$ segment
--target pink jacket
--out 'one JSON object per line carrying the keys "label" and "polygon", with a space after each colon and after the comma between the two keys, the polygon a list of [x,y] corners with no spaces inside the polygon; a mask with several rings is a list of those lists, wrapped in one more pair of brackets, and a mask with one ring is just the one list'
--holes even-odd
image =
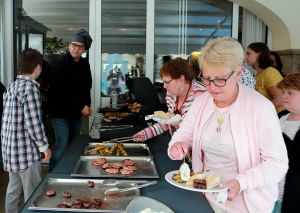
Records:
{"label": "pink jacket", "polygon": [[[288,160],[286,148],[284,143],[278,118],[273,104],[267,99],[254,90],[249,89],[242,85],[239,85],[239,93],[237,99],[231,108],[230,123],[238,161],[238,167],[239,173],[236,178],[239,182],[244,195],[245,202],[249,212],[256,212],[254,213],[266,212],[270,213],[278,197],[278,184],[288,169]],[[169,147],[176,142],[185,142],[192,147],[192,153],[193,167],[194,171],[202,171],[202,157],[200,153],[201,143],[200,139],[204,133],[203,130],[207,122],[214,112],[213,97],[206,91],[194,101],[187,115],[180,125],[180,127],[174,134],[170,142]]]}

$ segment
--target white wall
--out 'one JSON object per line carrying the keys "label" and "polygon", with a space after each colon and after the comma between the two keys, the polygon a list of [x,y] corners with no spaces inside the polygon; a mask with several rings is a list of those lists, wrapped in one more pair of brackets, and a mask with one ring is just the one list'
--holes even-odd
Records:
{"label": "white wall", "polygon": [[261,19],[262,19],[272,33],[272,49],[275,50],[296,49],[300,49],[300,24],[298,23],[300,19],[300,15],[299,11],[300,7],[300,0],[237,0],[229,0],[234,2],[250,11]]}

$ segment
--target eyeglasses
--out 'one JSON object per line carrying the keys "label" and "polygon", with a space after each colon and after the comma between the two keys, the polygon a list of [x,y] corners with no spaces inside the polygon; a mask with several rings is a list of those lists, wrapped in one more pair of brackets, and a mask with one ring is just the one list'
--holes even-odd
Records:
{"label": "eyeglasses", "polygon": [[167,81],[163,81],[163,82],[165,85],[169,85],[174,79],[171,79]]}
{"label": "eyeglasses", "polygon": [[85,46],[84,45],[80,45],[72,42],[68,43],[73,47],[71,48],[82,50],[86,49],[85,48]]}
{"label": "eyeglasses", "polygon": [[201,83],[203,83],[204,86],[207,86],[211,84],[211,81],[215,86],[219,87],[223,87],[225,86],[227,81],[228,81],[235,71],[232,71],[230,75],[226,78],[221,79],[215,78],[216,79],[211,79],[200,77]]}

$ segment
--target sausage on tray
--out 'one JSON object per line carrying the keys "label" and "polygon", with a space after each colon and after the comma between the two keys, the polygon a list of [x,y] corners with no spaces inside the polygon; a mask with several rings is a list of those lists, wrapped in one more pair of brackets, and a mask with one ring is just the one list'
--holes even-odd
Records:
{"label": "sausage on tray", "polygon": [[67,191],[64,191],[62,194],[63,197],[66,198],[71,198],[71,193]]}
{"label": "sausage on tray", "polygon": [[55,196],[56,195],[56,191],[52,189],[49,189],[46,193],[47,196],[50,197]]}

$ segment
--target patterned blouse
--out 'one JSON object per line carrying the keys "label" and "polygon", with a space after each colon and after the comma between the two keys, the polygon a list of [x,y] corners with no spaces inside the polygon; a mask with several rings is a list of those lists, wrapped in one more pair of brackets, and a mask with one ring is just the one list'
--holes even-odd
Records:
{"label": "patterned blouse", "polygon": [[[182,118],[184,118],[189,108],[196,97],[201,94],[206,90],[200,83],[196,81],[192,81],[192,82],[189,94],[185,102],[181,108],[181,112]],[[146,139],[149,139],[161,134],[169,130],[169,128],[167,124],[163,125],[159,123],[157,123],[144,129],[143,131]],[[177,97],[171,95],[167,93],[166,100],[168,108],[168,113],[174,113],[175,110],[176,112],[176,105]]]}
{"label": "patterned blouse", "polygon": [[256,81],[252,74],[250,70],[245,67],[244,66],[244,70],[240,77],[239,76],[238,82],[241,83],[246,86],[250,88],[255,89]]}

